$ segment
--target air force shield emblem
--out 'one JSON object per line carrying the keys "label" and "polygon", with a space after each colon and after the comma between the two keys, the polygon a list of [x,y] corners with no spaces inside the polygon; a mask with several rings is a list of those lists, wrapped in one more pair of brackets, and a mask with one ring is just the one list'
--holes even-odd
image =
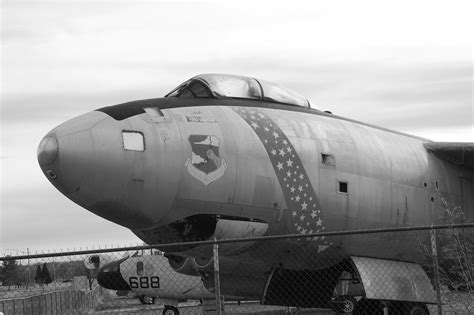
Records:
{"label": "air force shield emblem", "polygon": [[188,139],[191,145],[192,150],[192,154],[191,158],[188,158],[185,165],[187,168],[190,174],[206,185],[208,185],[219,178],[224,174],[227,165],[224,159],[220,158],[219,153],[219,140],[216,136],[210,135],[190,135]]}

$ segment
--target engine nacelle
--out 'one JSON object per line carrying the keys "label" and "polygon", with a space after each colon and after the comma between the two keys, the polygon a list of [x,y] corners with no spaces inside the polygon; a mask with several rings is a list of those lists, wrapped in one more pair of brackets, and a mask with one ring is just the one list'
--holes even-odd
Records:
{"label": "engine nacelle", "polygon": [[199,276],[205,279],[210,277],[213,272],[213,258],[200,258],[186,257],[171,255],[166,255],[168,259],[170,265],[175,271],[186,275],[195,276]]}

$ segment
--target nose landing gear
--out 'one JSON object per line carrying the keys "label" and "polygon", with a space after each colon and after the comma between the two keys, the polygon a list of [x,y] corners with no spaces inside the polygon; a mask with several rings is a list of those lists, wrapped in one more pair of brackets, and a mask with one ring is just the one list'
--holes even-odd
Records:
{"label": "nose landing gear", "polygon": [[165,305],[165,307],[162,313],[162,315],[179,315],[179,311],[176,307],[168,305]]}

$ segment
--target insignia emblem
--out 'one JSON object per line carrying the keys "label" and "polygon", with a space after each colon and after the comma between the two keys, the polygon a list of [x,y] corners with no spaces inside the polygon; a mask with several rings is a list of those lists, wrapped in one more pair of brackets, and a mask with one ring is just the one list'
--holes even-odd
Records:
{"label": "insignia emblem", "polygon": [[190,135],[188,139],[191,145],[192,150],[192,154],[191,158],[188,158],[185,165],[191,175],[206,185],[208,185],[219,178],[223,175],[227,166],[225,160],[219,156],[219,139],[213,135]]}

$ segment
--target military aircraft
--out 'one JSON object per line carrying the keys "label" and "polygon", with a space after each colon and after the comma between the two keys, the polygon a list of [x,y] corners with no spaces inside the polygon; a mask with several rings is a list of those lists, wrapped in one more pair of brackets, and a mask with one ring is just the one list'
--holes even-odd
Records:
{"label": "military aircraft", "polygon": [[[109,255],[92,255],[85,260],[86,267],[97,272],[97,281],[102,287],[120,292],[133,291],[142,304],[154,304],[157,302],[164,304],[163,314],[168,315],[179,314],[178,303],[189,300],[197,300],[210,299],[214,298],[214,294],[207,290],[204,286],[199,276],[191,276],[182,274],[175,271],[169,264],[167,258],[160,254],[156,255],[139,256],[135,253],[133,256],[127,255],[118,260],[111,260]],[[103,262],[98,269],[93,265],[90,264],[90,260]]]}
{"label": "military aircraft", "polygon": [[[101,108],[75,118],[53,129],[39,142],[38,161],[45,175],[56,188],[71,200],[97,215],[128,228],[147,244],[158,244],[206,240],[292,234],[306,235],[321,232],[433,224],[437,222],[440,194],[451,204],[462,205],[466,217],[471,222],[474,215],[474,143],[441,143],[371,125],[313,108],[305,98],[292,91],[262,80],[241,76],[218,74],[202,74],[185,81],[162,98],[140,100]],[[422,294],[414,289],[429,282],[421,267],[413,263],[421,252],[414,246],[407,246],[407,233],[381,234],[303,238],[223,244],[219,247],[221,288],[223,294],[259,298],[265,304],[324,308],[333,297],[340,275],[345,272],[361,278],[392,272],[395,263],[413,272],[403,280],[412,284],[411,289],[395,290],[383,282],[376,292],[366,289],[363,295],[367,300],[382,301],[402,300],[413,312],[427,312],[425,304],[434,301],[432,290]],[[206,244],[166,249],[170,264],[179,272],[206,275],[212,266],[212,248]],[[359,304],[352,299],[348,303]]]}

